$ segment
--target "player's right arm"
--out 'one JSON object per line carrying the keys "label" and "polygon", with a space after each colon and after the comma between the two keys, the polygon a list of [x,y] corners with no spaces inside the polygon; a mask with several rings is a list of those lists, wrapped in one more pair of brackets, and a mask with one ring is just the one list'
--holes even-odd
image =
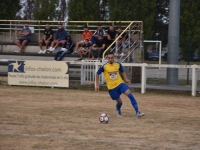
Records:
{"label": "player's right arm", "polygon": [[95,89],[98,93],[99,89],[99,76],[104,70],[104,66],[101,66],[98,70],[96,74],[96,85]]}

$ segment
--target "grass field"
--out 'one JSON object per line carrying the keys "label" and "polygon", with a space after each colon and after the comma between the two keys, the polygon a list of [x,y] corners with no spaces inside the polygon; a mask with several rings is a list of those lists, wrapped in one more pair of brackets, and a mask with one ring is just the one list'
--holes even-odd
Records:
{"label": "grass field", "polygon": [[[140,110],[145,113],[145,117],[137,118],[128,98],[122,94],[123,104],[122,109],[123,117],[117,118],[115,111],[115,102],[112,101],[106,91],[96,92],[83,90],[61,89],[56,89],[32,87],[6,86],[0,85],[0,150],[105,150],[146,150],[185,149],[189,150],[200,149],[200,100],[199,96],[193,97],[188,93],[181,93],[149,92],[145,94],[141,94],[134,90],[134,95],[138,102]],[[100,124],[98,120],[99,115],[104,112],[110,114],[110,120],[108,124]]]}

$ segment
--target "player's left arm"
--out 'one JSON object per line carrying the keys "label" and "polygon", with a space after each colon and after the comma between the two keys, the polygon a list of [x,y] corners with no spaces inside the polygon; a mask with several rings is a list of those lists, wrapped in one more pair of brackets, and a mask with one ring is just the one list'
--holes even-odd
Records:
{"label": "player's left arm", "polygon": [[131,83],[129,79],[127,77],[125,72],[122,72],[122,75],[126,83],[130,84]]}
{"label": "player's left arm", "polygon": [[125,82],[129,84],[131,83],[129,79],[128,79],[123,67],[120,62],[120,68],[119,69],[122,74],[122,76]]}

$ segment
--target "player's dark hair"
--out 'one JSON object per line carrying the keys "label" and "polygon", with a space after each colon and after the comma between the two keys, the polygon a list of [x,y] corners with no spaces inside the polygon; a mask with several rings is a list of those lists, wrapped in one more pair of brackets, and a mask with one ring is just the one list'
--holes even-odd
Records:
{"label": "player's dark hair", "polygon": [[84,25],[84,28],[88,28],[88,26],[86,25]]}
{"label": "player's dark hair", "polygon": [[110,54],[114,55],[114,53],[112,52],[108,52],[107,56],[108,55]]}

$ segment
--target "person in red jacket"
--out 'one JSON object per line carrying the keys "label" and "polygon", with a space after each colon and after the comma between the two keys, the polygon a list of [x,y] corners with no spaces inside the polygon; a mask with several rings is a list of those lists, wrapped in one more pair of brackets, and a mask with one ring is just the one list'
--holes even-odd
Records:
{"label": "person in red jacket", "polygon": [[85,40],[88,39],[91,44],[91,39],[93,35],[93,33],[89,30],[87,26],[84,26],[84,31],[82,33],[82,40],[77,42],[76,44],[75,51],[71,54],[78,54],[78,48],[79,46],[84,44]]}

